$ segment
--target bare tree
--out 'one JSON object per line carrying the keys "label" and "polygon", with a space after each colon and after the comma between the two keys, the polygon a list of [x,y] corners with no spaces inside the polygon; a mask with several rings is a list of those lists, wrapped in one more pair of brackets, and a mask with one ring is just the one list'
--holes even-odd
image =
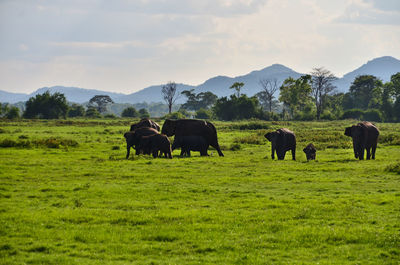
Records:
{"label": "bare tree", "polygon": [[317,113],[317,120],[319,120],[322,113],[325,107],[325,101],[326,97],[334,91],[336,87],[332,84],[337,78],[334,74],[327,70],[322,67],[317,68],[313,68],[313,71],[311,72],[312,80],[312,97],[313,95]]}
{"label": "bare tree", "polygon": [[272,112],[273,100],[274,102],[275,95],[274,97],[275,92],[279,89],[278,85],[278,81],[275,77],[274,79],[263,79],[259,80],[259,84],[261,85],[262,89],[262,91],[257,94],[257,95],[261,102],[266,104],[268,107],[270,112]]}
{"label": "bare tree", "polygon": [[169,113],[171,113],[172,109],[172,105],[174,104],[178,97],[177,93],[176,95],[177,87],[177,86],[175,82],[168,82],[166,85],[162,86],[162,95],[164,100],[167,104],[168,105]]}

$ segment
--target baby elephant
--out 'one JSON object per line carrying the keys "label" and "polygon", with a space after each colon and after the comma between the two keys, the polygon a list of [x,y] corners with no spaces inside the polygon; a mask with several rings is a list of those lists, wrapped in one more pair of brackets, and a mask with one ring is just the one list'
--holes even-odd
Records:
{"label": "baby elephant", "polygon": [[166,135],[160,134],[153,134],[155,135],[144,136],[141,138],[140,145],[142,149],[149,149],[151,152],[154,158],[158,157],[158,154],[160,150],[160,158],[163,153],[166,158],[168,158],[172,159],[172,154],[171,145],[169,139]]}
{"label": "baby elephant", "polygon": [[316,150],[315,146],[311,143],[307,145],[303,150],[306,155],[308,161],[311,160],[315,160],[316,156]]}
{"label": "baby elephant", "polygon": [[181,156],[191,156],[190,151],[199,151],[201,156],[208,156],[207,150],[208,150],[209,145],[205,138],[201,136],[193,135],[189,136],[175,136],[175,138],[172,146],[172,150],[179,148],[181,148]]}

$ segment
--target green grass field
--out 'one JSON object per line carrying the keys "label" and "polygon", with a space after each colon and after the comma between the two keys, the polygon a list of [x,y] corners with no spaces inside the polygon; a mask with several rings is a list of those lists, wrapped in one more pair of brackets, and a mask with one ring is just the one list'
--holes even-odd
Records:
{"label": "green grass field", "polygon": [[[351,139],[343,135],[345,128],[356,121],[320,122],[215,122],[219,138],[225,157],[218,157],[216,150],[209,150],[211,157],[200,157],[197,151],[189,158],[178,158],[179,150],[174,151],[175,156],[172,160],[147,156],[132,156],[126,161],[126,147],[123,135],[132,121],[120,120],[0,121],[0,264],[258,264],[400,264],[400,124],[377,124],[381,134],[375,161],[359,161],[354,158]],[[287,126],[297,134],[297,161],[292,161],[288,152],[285,161],[273,161],[270,157],[270,145],[263,136],[267,131]],[[316,161],[307,162],[302,150],[310,141],[318,148]]]}

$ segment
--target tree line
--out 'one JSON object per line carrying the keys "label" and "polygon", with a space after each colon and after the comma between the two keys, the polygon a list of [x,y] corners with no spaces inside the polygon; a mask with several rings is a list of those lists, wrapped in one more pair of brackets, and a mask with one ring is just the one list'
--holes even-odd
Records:
{"label": "tree line", "polygon": [[[251,97],[241,93],[244,83],[236,82],[230,86],[234,93],[228,97],[218,97],[211,92],[205,92],[195,93],[194,89],[184,91],[178,94],[176,83],[170,82],[163,86],[161,92],[166,105],[164,105],[168,113],[165,117],[172,118],[189,118],[230,120],[238,120],[255,118],[265,120],[331,120],[353,118],[373,121],[400,122],[400,72],[392,75],[390,81],[384,82],[372,75],[361,75],[356,77],[352,83],[347,93],[340,93],[335,90],[334,81],[338,79],[328,70],[321,68],[314,68],[310,75],[304,75],[296,79],[289,76],[281,85],[276,79],[259,79],[260,92]],[[68,105],[66,98],[63,94],[46,92],[30,98],[26,103],[22,118],[33,118],[54,119],[70,117],[82,117],[97,118],[104,117],[113,118],[117,116],[108,112],[114,102],[108,95],[97,95],[90,99],[87,108],[79,104]],[[21,117],[19,108],[7,104],[0,104],[0,117],[12,119]],[[150,117],[149,111],[144,106],[138,110],[133,107],[127,107],[121,112],[121,117]],[[179,107],[178,111],[172,112],[176,99],[180,96],[186,97],[186,102]]]}

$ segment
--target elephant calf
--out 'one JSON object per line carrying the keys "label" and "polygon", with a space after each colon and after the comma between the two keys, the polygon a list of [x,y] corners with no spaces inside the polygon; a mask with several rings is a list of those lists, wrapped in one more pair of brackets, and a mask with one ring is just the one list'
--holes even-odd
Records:
{"label": "elephant calf", "polygon": [[153,134],[155,135],[143,136],[141,139],[140,144],[140,148],[143,149],[149,149],[153,156],[155,158],[159,156],[158,154],[160,151],[160,158],[163,153],[166,158],[168,158],[172,159],[172,154],[171,145],[169,140],[167,136],[162,134]]}
{"label": "elephant calf", "polygon": [[316,158],[316,150],[315,146],[311,143],[307,145],[303,150],[303,151],[306,155],[306,157],[308,161],[311,160],[315,160]]}
{"label": "elephant calf", "polygon": [[142,152],[146,154],[150,154],[150,150],[142,149],[139,147],[141,139],[143,136],[147,136],[151,135],[158,134],[158,131],[152,128],[140,128],[134,131],[127,132],[123,135],[126,140],[127,146],[127,153],[126,157],[128,160],[130,153],[130,148],[133,147],[136,149],[136,155],[138,155]]}
{"label": "elephant calf", "polygon": [[200,136],[193,135],[191,136],[175,136],[175,138],[172,146],[172,150],[179,148],[181,148],[181,156],[185,155],[190,156],[190,151],[199,151],[201,156],[208,156],[207,150],[208,150],[209,145],[207,141],[204,137]]}

